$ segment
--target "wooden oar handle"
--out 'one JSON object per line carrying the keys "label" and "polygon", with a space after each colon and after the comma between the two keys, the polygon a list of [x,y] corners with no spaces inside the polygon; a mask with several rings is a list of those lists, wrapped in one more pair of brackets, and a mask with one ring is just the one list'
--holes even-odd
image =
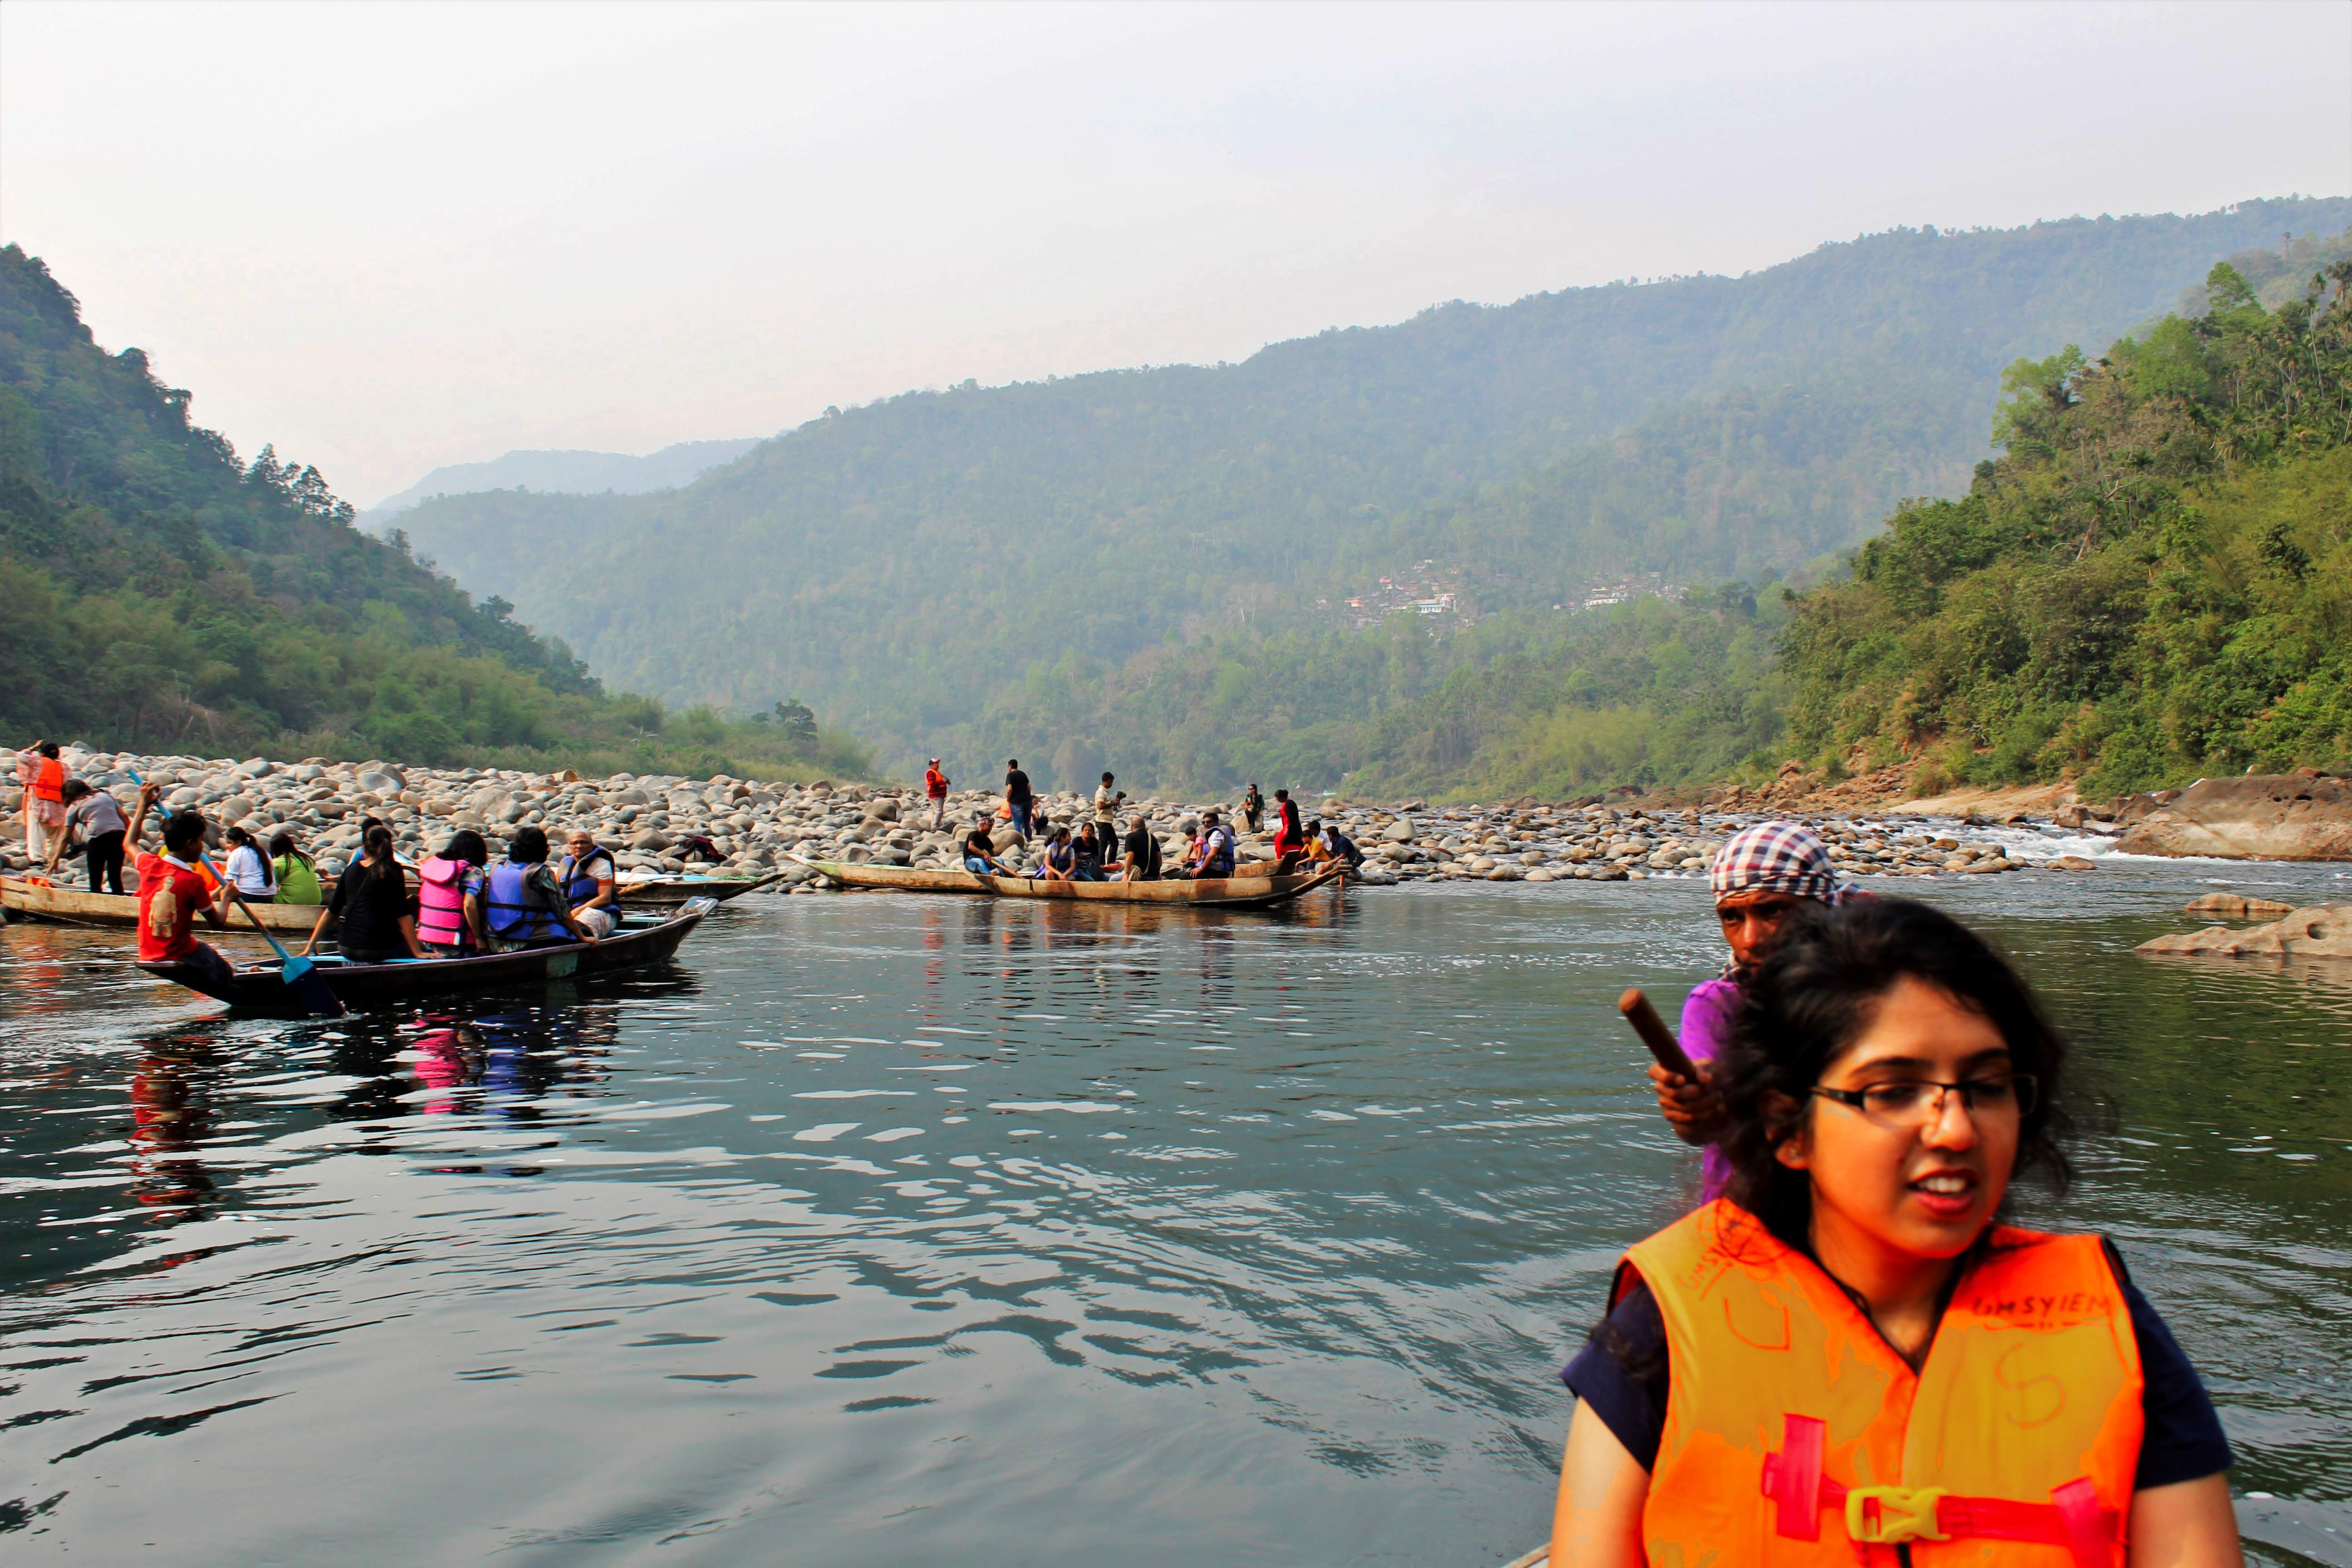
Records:
{"label": "wooden oar handle", "polygon": [[1621,1013],[1661,1066],[1695,1083],[1699,1081],[1696,1068],[1642,990],[1633,987],[1622,994],[1618,1005]]}

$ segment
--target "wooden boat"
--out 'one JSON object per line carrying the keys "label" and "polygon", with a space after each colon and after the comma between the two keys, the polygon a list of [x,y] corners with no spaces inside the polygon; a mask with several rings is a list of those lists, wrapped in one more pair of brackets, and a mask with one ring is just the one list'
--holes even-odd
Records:
{"label": "wooden boat", "polygon": [[[350,963],[331,955],[314,959],[315,971],[345,1006],[357,1010],[422,998],[437,998],[459,992],[521,988],[554,980],[614,973],[667,961],[716,904],[708,899],[696,899],[669,918],[629,917],[615,935],[596,942],[581,942],[457,959],[410,959],[374,964]],[[225,983],[175,963],[141,962],[138,968],[210,996],[239,1011],[280,1016],[301,1016],[302,1006],[281,978],[279,963],[237,966]]]}
{"label": "wooden boat", "polygon": [[[138,900],[135,895],[118,895],[43,886],[25,877],[0,876],[0,906],[10,918],[91,926],[135,927],[138,918]],[[318,920],[321,906],[268,903],[246,905],[271,931],[308,936]],[[225,934],[254,931],[245,916],[232,907]]]}
{"label": "wooden boat", "polygon": [[695,898],[709,898],[714,902],[723,902],[779,881],[782,873],[772,872],[758,877],[688,876],[640,881],[620,880],[616,885],[616,901],[625,909],[674,909]]}
{"label": "wooden boat", "polygon": [[804,859],[805,865],[848,887],[991,896],[1005,898],[1242,909],[1265,908],[1287,902],[1314,889],[1342,880],[1345,871],[1336,867],[1313,875],[1242,877],[1216,879],[1086,883],[978,874],[958,869],[906,868]]}

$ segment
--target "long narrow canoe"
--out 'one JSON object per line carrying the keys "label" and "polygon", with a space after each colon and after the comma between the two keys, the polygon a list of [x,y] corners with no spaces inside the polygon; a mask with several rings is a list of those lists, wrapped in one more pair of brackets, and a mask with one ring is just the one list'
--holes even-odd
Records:
{"label": "long narrow canoe", "polygon": [[[139,917],[136,895],[117,895],[44,886],[22,877],[0,877],[0,905],[10,917],[89,926],[134,927]],[[268,903],[246,906],[271,931],[309,935],[320,914],[320,906]],[[231,908],[226,932],[253,931],[245,916]]]}
{"label": "long narrow canoe", "polygon": [[1340,880],[1345,872],[1336,867],[1316,874],[1210,879],[1087,883],[978,874],[961,870],[892,867],[816,860],[803,861],[828,878],[850,887],[977,895],[1023,899],[1250,909],[1283,904],[1314,889]]}
{"label": "long narrow canoe", "polygon": [[[404,960],[377,964],[352,964],[331,957],[315,960],[315,971],[347,1007],[360,1009],[470,991],[513,989],[560,979],[610,973],[667,961],[714,906],[710,900],[692,900],[674,917],[662,921],[642,916],[603,942],[572,943],[457,959]],[[275,961],[237,967],[226,982],[175,963],[141,962],[139,968],[220,1001],[241,1012],[299,1016],[303,1010]]]}
{"label": "long narrow canoe", "polygon": [[781,879],[782,872],[772,872],[756,877],[678,877],[640,881],[621,880],[616,885],[616,900],[624,908],[637,909],[676,908],[698,896],[720,903],[770,885]]}

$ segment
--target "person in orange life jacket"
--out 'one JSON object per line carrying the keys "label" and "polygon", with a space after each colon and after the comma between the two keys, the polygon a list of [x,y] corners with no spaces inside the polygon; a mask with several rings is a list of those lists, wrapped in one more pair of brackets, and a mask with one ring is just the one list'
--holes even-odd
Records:
{"label": "person in orange life jacket", "polygon": [[2013,1173],[2038,1168],[2062,1191],[2068,1173],[2060,1086],[2066,1048],[2026,986],[1983,941],[1943,913],[1908,900],[1872,900],[1793,909],[1748,981],[1719,1078],[1729,1193],[1628,1250],[1607,1317],[1561,1375],[1580,1401],[1567,1437],[1549,1560],[1559,1568],[1702,1562],[2039,1568],[2226,1568],[2241,1562],[2225,1474],[2232,1457],[2203,1388],[2168,1331],[2102,1237],[2020,1231],[1999,1223]]}
{"label": "person in orange life jacket", "polygon": [[529,824],[517,829],[509,842],[507,859],[490,868],[482,904],[485,928],[495,952],[597,940],[574,919],[553,869],[545,863],[548,847],[543,829]]}
{"label": "person in orange life jacket", "polygon": [[558,881],[577,923],[590,934],[599,939],[612,935],[618,926],[616,862],[612,853],[595,843],[593,834],[585,828],[574,827],[567,836],[565,855],[557,871]]}
{"label": "person in orange life jacket", "polygon": [[63,796],[66,776],[57,743],[43,738],[17,754],[19,780],[24,788],[23,807],[26,853],[36,863],[47,859],[50,842],[63,834],[67,810]]}
{"label": "person in orange life jacket", "polygon": [[941,771],[941,759],[934,757],[929,760],[924,778],[927,797],[932,804],[934,810],[933,832],[943,829],[950,781]]}
{"label": "person in orange life jacket", "polygon": [[67,809],[62,829],[51,836],[44,873],[54,878],[59,860],[79,837],[84,852],[88,890],[94,893],[110,890],[119,896],[124,893],[122,879],[126,824],[115,796],[79,778],[67,779],[61,788],[61,799]]}
{"label": "person in orange life jacket", "polygon": [[390,827],[379,823],[365,829],[362,855],[344,868],[301,951],[306,956],[314,951],[331,920],[338,921],[337,942],[343,958],[354,963],[374,964],[406,957],[428,957],[418,939],[415,914]]}
{"label": "person in orange life jacket", "polygon": [[416,928],[419,942],[429,955],[456,958],[488,951],[482,908],[489,858],[486,842],[478,831],[468,828],[454,832],[438,855],[429,858],[421,865]]}
{"label": "person in orange life jacket", "polygon": [[1806,900],[1837,905],[1853,897],[1869,897],[1844,881],[1819,835],[1801,823],[1776,819],[1753,825],[1727,839],[1712,858],[1708,874],[1717,919],[1730,953],[1719,976],[1702,983],[1687,997],[1681,1015],[1680,1043],[1701,1074],[1696,1083],[1654,1063],[1649,1071],[1662,1113],[1681,1139],[1702,1149],[1701,1202],[1721,1196],[1730,1175],[1728,1163],[1714,1141],[1714,1124],[1722,1108],[1711,1087],[1714,1064],[1738,1004],[1740,978],[1755,967],[1789,911]]}
{"label": "person in orange life jacket", "polygon": [[[182,963],[224,982],[230,978],[233,966],[215,949],[193,937],[193,922],[200,912],[215,927],[226,924],[226,890],[199,869],[208,824],[199,813],[191,810],[166,816],[162,834],[163,853],[159,856],[138,849],[134,862],[140,900],[138,950],[141,961]],[[126,840],[135,847],[143,835],[148,815],[161,793],[160,784],[143,784],[126,832]]]}

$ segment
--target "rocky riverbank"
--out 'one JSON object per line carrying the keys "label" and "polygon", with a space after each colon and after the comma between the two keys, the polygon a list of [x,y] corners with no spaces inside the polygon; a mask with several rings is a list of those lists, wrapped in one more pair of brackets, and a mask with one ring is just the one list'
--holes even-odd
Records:
{"label": "rocky riverbank", "polygon": [[[516,826],[539,823],[553,837],[580,825],[616,852],[625,879],[685,872],[682,839],[709,838],[720,859],[695,869],[756,875],[776,869],[793,891],[817,890],[824,882],[793,857],[919,866],[956,866],[959,828],[996,809],[995,795],[965,791],[950,797],[946,831],[932,830],[930,804],[908,789],[616,774],[608,778],[311,761],[297,763],[72,751],[64,757],[69,771],[131,800],[131,772],[167,785],[167,805],[201,809],[216,823],[240,823],[260,837],[289,830],[331,871],[358,851],[362,821],[372,815],[390,825],[404,857],[429,855],[458,826],[478,827],[496,848]],[[1511,804],[1480,806],[1383,805],[1328,798],[1307,809],[1337,822],[1370,856],[1362,880],[1374,885],[1423,879],[1547,882],[1698,877],[1722,838],[1766,813],[1633,805]],[[2093,862],[2071,855],[2016,855],[1982,821],[1812,815],[1840,864],[1858,876],[1988,875],[2029,868],[2089,870]],[[1148,814],[1171,860],[1210,803],[1153,798],[1128,804]],[[24,868],[19,793],[12,784],[0,799],[11,815],[0,864]],[[1041,797],[1049,823],[1076,823],[1089,812],[1078,795]],[[1029,847],[1000,823],[999,851],[1019,864],[1034,865]],[[1272,855],[1265,837],[1243,838],[1244,859]]]}

